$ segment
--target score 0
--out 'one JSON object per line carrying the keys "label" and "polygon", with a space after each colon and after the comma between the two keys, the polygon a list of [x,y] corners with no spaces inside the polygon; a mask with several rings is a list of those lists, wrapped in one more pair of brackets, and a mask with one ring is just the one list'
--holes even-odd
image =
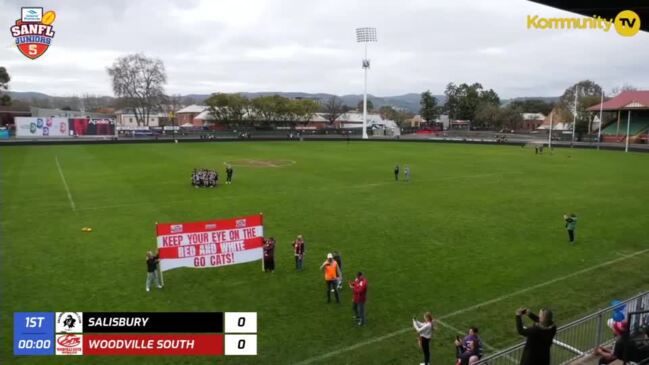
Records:
{"label": "score 0", "polygon": [[226,312],[225,314],[224,333],[257,333],[257,312]]}
{"label": "score 0", "polygon": [[225,355],[257,355],[257,312],[226,312],[224,324],[225,340]]}

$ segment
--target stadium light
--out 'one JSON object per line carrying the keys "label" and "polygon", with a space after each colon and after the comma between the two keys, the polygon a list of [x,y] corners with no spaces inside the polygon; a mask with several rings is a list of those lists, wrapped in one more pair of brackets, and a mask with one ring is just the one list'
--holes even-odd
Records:
{"label": "stadium light", "polygon": [[571,148],[575,147],[574,146],[575,139],[576,121],[577,112],[578,94],[578,90],[579,92],[578,86],[575,86],[575,100],[573,118],[572,130],[571,143]]}
{"label": "stadium light", "polygon": [[362,62],[362,66],[364,70],[364,86],[363,109],[363,124],[362,139],[368,139],[367,130],[367,73],[370,66],[370,62],[367,56],[367,44],[370,42],[377,42],[376,28],[370,27],[365,27],[356,29],[357,43],[364,43],[364,58]]}

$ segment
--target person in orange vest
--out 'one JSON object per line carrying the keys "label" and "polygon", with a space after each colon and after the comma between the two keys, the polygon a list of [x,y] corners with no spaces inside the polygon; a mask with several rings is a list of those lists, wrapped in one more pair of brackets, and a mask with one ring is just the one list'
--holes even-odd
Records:
{"label": "person in orange vest", "polygon": [[331,301],[331,295],[332,291],[335,294],[336,302],[340,303],[338,290],[336,285],[341,275],[340,269],[337,263],[334,259],[332,254],[328,252],[326,261],[319,268],[324,271],[324,277],[326,282],[327,288],[327,302],[330,303]]}

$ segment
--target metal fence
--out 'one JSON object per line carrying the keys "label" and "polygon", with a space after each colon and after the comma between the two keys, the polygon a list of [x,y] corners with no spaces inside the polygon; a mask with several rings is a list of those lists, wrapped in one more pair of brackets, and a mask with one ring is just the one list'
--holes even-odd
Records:
{"label": "metal fence", "polygon": [[[632,316],[627,316],[629,323],[629,327],[632,332],[638,330],[640,326],[649,324],[649,292],[645,292],[623,301],[621,304],[603,309],[558,328],[551,351],[551,364],[556,365],[567,364],[579,358],[592,353],[596,347],[612,343],[614,339],[613,334],[607,323],[613,316],[614,311],[622,305],[626,306],[625,313],[637,312]],[[482,358],[476,365],[510,365],[519,363],[524,347],[524,342]]]}

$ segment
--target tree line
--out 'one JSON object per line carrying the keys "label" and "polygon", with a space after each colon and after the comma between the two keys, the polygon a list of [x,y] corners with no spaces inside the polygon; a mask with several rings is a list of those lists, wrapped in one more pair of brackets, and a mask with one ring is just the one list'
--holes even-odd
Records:
{"label": "tree line", "polygon": [[[590,123],[593,115],[586,109],[599,103],[603,91],[600,85],[590,80],[584,80],[567,87],[559,99],[555,102],[538,99],[524,99],[514,100],[503,105],[497,93],[491,89],[486,90],[480,83],[467,84],[463,83],[459,85],[449,82],[444,92],[446,100],[444,104],[438,106],[438,101],[429,90],[422,93],[420,100],[420,115],[428,123],[434,122],[442,114],[448,115],[450,120],[470,120],[474,128],[498,130],[503,128],[515,130],[519,128],[523,119],[522,113],[540,113],[547,117],[552,112],[554,123],[565,122],[571,123],[574,115],[576,120],[575,132],[579,135],[590,132]],[[614,96],[624,91],[637,90],[631,85],[613,88],[610,96]],[[577,92],[577,103],[575,109],[575,92]],[[606,101],[611,97],[605,97]]]}
{"label": "tree line", "polygon": [[290,99],[279,95],[265,96],[249,99],[237,94],[215,93],[205,100],[209,113],[214,119],[225,123],[232,129],[238,129],[250,125],[257,127],[283,126],[292,128],[299,125],[306,125],[320,108],[320,104],[316,101],[309,99]]}
{"label": "tree line", "polygon": [[[590,80],[584,80],[567,87],[556,103],[537,99],[519,99],[503,104],[498,94],[492,89],[486,89],[479,83],[447,84],[444,92],[445,102],[441,105],[429,90],[421,93],[419,114],[428,123],[434,122],[442,114],[447,114],[451,120],[470,120],[477,129],[518,129],[522,120],[522,113],[541,113],[547,116],[552,112],[555,123],[570,122],[576,116],[576,133],[589,133],[592,115],[586,108],[599,103],[602,90],[601,86]],[[117,101],[112,101],[108,98],[91,95],[76,96],[57,99],[57,104],[45,101],[31,101],[27,105],[96,111],[106,107],[128,108],[133,112],[139,125],[148,125],[149,115],[160,112],[166,113],[178,111],[187,100],[178,95],[167,95],[164,89],[167,77],[163,61],[138,54],[133,54],[118,58],[107,69]],[[290,127],[306,123],[318,111],[331,124],[352,108],[336,96],[318,101],[307,99],[296,100],[277,95],[248,99],[239,94],[216,93],[204,101],[214,119],[228,123],[232,127],[240,127],[245,123],[258,126],[280,125]],[[377,111],[369,100],[368,111],[379,113],[383,118],[393,120],[401,125],[414,116],[410,112],[383,105]],[[11,79],[5,67],[0,67],[0,105],[18,105],[22,102],[13,101],[6,92]],[[621,92],[636,89],[628,84],[612,90],[605,100]],[[362,111],[362,100],[356,107]],[[575,109],[575,91],[578,99]]]}

